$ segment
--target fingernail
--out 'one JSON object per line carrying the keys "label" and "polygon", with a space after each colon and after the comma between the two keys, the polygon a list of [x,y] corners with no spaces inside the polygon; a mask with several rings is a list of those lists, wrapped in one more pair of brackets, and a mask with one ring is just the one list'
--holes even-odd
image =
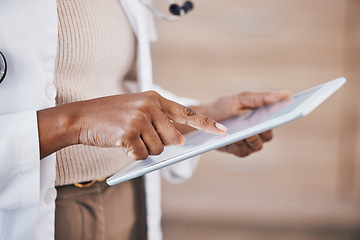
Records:
{"label": "fingernail", "polygon": [[185,144],[185,137],[182,136],[182,134],[180,140],[177,144],[177,146],[181,146]]}
{"label": "fingernail", "polygon": [[220,130],[224,132],[228,131],[227,130],[227,128],[223,125],[219,123],[216,123],[216,127]]}

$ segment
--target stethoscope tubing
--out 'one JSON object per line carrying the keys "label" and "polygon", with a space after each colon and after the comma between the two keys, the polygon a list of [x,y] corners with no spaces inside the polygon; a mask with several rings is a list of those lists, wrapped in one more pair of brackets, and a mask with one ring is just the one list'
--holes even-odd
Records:
{"label": "stethoscope tubing", "polygon": [[173,15],[169,15],[162,12],[152,5],[150,0],[139,0],[144,6],[154,14],[157,18],[168,21],[175,21],[177,20],[184,15],[190,10],[193,8],[193,3],[190,1],[186,1],[184,5],[182,6],[177,5],[174,0],[167,0],[168,3],[170,7],[169,10],[172,14]]}
{"label": "stethoscope tubing", "polygon": [[[179,19],[179,16],[171,15],[167,15],[163,13],[149,3],[149,1],[145,0],[139,0],[142,4],[148,8],[157,18],[168,21],[175,21]],[[170,4],[174,3],[174,1],[168,0],[166,1]],[[184,15],[183,13],[182,15]]]}

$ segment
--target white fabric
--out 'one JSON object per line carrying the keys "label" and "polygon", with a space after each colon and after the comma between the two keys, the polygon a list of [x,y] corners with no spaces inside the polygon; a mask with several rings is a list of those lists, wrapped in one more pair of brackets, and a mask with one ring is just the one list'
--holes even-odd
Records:
{"label": "white fabric", "polygon": [[[145,175],[145,186],[146,192],[147,212],[148,236],[148,240],[155,240],[162,239],[161,224],[161,188],[160,171],[163,177],[164,176],[166,180],[172,183],[180,183],[191,177],[192,174],[197,165],[198,159],[197,157],[187,160],[157,171]],[[194,105],[198,102],[188,98],[180,98],[173,94],[163,89],[156,85],[152,85],[152,89],[158,92],[164,97],[177,102],[184,105]]]}
{"label": "white fabric", "polygon": [[46,240],[54,238],[54,222],[55,196],[54,192],[55,170],[55,154],[40,161],[36,113],[34,110],[54,106],[55,100],[50,92],[53,80],[54,65],[56,53],[57,33],[56,1],[40,0],[36,2],[24,0],[14,0],[10,1],[0,0],[0,20],[3,24],[0,29],[0,49],[7,58],[8,66],[7,76],[0,85],[0,196],[0,240],[10,240],[24,239],[37,240]]}
{"label": "white fabric", "polygon": [[[32,185],[36,185],[39,186],[40,182],[39,175],[40,161],[34,161],[31,159],[39,159],[37,139],[37,128],[33,128],[37,123],[36,112],[30,111],[28,112],[23,112],[1,116],[0,134],[0,157],[3,161],[0,161],[0,174],[1,178],[0,185],[0,209],[15,210],[21,208],[36,206],[39,201],[39,188],[33,189]],[[33,139],[30,143],[19,141],[19,139]],[[23,119],[27,119],[26,123]]]}
{"label": "white fabric", "polygon": [[[198,102],[188,98],[180,98],[173,94],[163,89],[159,86],[153,84],[153,78],[150,48],[150,42],[158,40],[154,25],[153,17],[149,10],[142,5],[139,1],[120,0],[124,10],[127,14],[131,25],[138,40],[138,53],[140,54],[137,58],[137,72],[140,91],[154,90],[158,92],[164,97],[172,100],[184,105],[193,105],[198,104]],[[159,171],[156,171],[149,174],[145,175],[145,182],[147,214],[148,240],[158,240],[162,239],[161,224],[161,183]],[[191,177],[192,174],[197,165],[198,159],[194,158],[163,169],[161,171],[162,175],[171,183],[180,183]],[[129,88],[136,89],[136,88],[129,86]]]}
{"label": "white fabric", "polygon": [[[50,240],[54,238],[54,218],[56,191],[54,187],[55,179],[55,153],[40,162],[36,110],[55,106],[55,97],[53,81],[57,39],[57,13],[55,0],[40,0],[36,1],[20,0],[0,0],[0,49],[8,60],[8,72],[6,78],[0,85],[0,229],[0,240],[15,240],[19,239],[40,240]],[[156,89],[165,97],[172,95],[167,92],[153,86],[150,50],[150,40],[156,39],[152,18],[148,11],[136,0],[120,0],[128,16],[138,38],[138,73],[141,90]],[[150,240],[158,240],[162,238],[160,224],[161,215],[160,194],[160,183],[159,172],[146,176],[146,189],[148,221],[148,235]],[[178,182],[191,175],[196,162],[187,161],[182,163],[182,167],[171,167],[164,171],[166,176],[173,182]],[[179,99],[184,104],[194,104],[186,99]],[[175,100],[175,96],[170,97]]]}
{"label": "white fabric", "polygon": [[123,8],[128,17],[129,21],[133,28],[135,34],[137,38],[138,46],[138,52],[137,65],[137,69],[138,79],[140,87],[140,91],[152,90],[153,85],[152,72],[152,68],[150,50],[150,42],[156,40],[157,38],[154,25],[154,21],[150,13],[138,0],[134,1],[128,0],[120,0]]}

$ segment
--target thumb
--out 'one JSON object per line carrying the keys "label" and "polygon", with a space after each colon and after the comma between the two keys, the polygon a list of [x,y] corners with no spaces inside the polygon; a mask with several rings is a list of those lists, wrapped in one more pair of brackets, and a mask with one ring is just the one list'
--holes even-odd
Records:
{"label": "thumb", "polygon": [[251,109],[263,106],[269,104],[277,102],[286,98],[290,96],[292,91],[288,90],[281,90],[283,91],[268,92],[258,93],[254,93],[248,92],[237,95],[238,107],[239,109],[243,110],[247,109]]}

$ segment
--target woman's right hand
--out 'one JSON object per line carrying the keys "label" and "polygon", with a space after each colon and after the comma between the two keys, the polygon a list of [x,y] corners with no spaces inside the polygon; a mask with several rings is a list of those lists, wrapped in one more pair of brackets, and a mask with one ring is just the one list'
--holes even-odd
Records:
{"label": "woman's right hand", "polygon": [[177,103],[166,99],[156,92],[151,91],[140,93],[118,95],[77,102],[66,104],[51,108],[38,111],[39,138],[40,140],[40,154],[42,158],[62,148],[70,145],[79,144],[102,147],[122,147],[129,157],[137,160],[146,158],[150,155],[159,155],[163,150],[165,145],[179,145],[183,144],[185,140],[179,131],[174,127],[173,122],[181,123],[215,134],[223,134],[227,129],[213,120]]}

